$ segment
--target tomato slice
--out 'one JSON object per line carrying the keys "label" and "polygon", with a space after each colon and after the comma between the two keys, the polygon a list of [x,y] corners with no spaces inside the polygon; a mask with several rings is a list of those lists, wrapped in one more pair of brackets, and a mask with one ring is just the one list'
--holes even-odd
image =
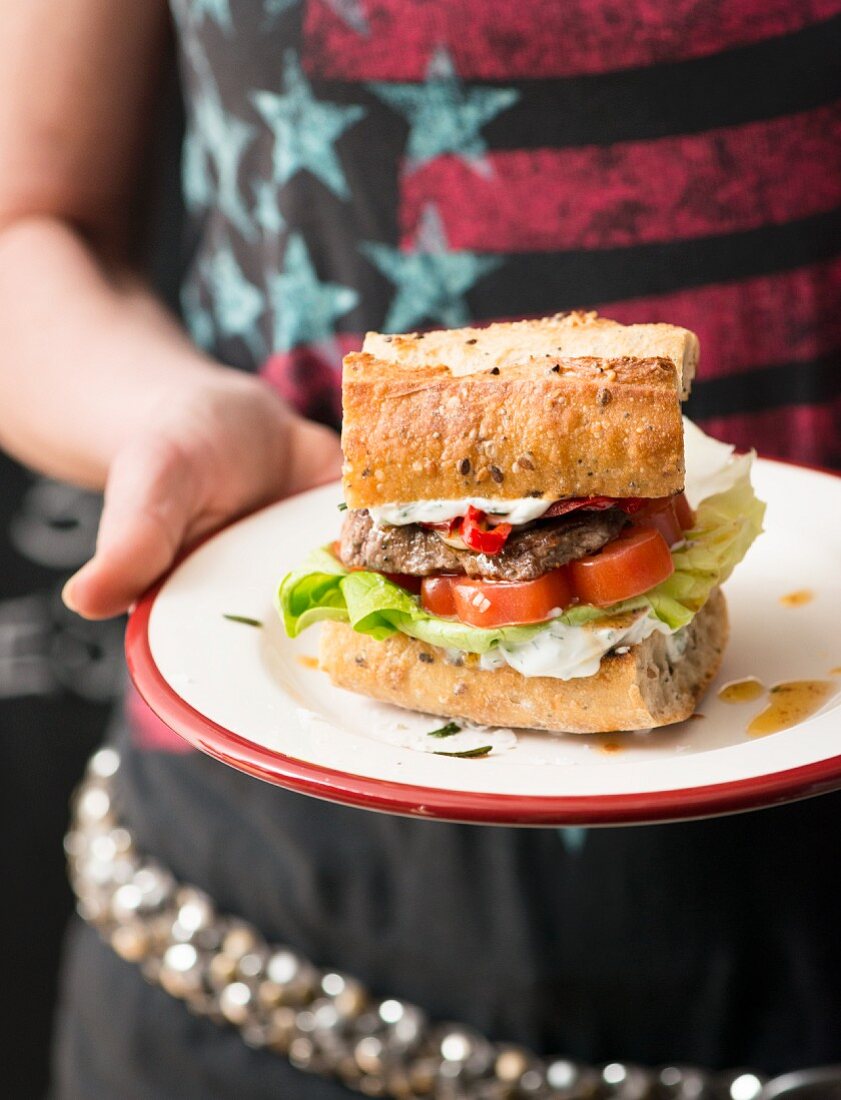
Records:
{"label": "tomato slice", "polygon": [[452,582],[455,578],[450,575],[424,577],[421,586],[421,606],[432,615],[445,618],[455,617],[456,609],[452,587]]}
{"label": "tomato slice", "polygon": [[531,581],[492,581],[476,578],[450,577],[456,614],[461,621],[473,626],[491,628],[541,622],[549,619],[556,610],[564,610],[572,601],[573,595],[565,569],[557,569]]}
{"label": "tomato slice", "polygon": [[422,578],[418,576],[412,575],[388,573],[382,574],[389,580],[407,591],[416,595],[421,592],[422,584]]}
{"label": "tomato slice", "polygon": [[669,547],[680,541],[683,536],[683,531],[677,516],[672,497],[650,499],[631,519],[635,526],[643,528],[652,528],[660,532]]}
{"label": "tomato slice", "polygon": [[573,588],[580,601],[602,607],[640,595],[664,580],[674,571],[674,565],[668,545],[659,531],[653,528],[632,528],[629,534],[621,535],[609,543],[599,552],[570,563],[568,568]]}
{"label": "tomato slice", "polygon": [[685,531],[693,527],[695,523],[695,515],[683,491],[674,497],[673,500],[676,516],[682,530]]}

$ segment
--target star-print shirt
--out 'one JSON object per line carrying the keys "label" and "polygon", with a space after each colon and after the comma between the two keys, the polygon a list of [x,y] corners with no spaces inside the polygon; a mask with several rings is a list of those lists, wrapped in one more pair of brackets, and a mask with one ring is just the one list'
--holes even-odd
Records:
{"label": "star-print shirt", "polygon": [[[289,401],[311,416],[338,423],[341,358],[369,328],[394,331],[592,307],[623,321],[672,321],[700,334],[703,361],[688,410],[710,431],[741,446],[805,463],[840,464],[841,153],[840,0],[728,0],[188,0],[174,2],[188,110],[183,183],[191,230],[183,313],[196,340],[229,364],[263,373]],[[437,1018],[460,1020],[499,1038],[584,1059],[753,1064],[770,1070],[841,1059],[841,884],[834,857],[841,806],[834,796],[731,820],[593,832],[487,829],[398,819],[325,804],[269,787],[183,748],[134,699],[125,788],[126,808],[145,845],[180,876],[205,888],[224,909],[256,922],[266,935],[362,978],[379,994],[409,997]],[[196,1050],[179,1065],[180,1082],[193,1080],[215,1043],[235,1044],[224,1095],[250,1095],[248,1081],[280,1081],[286,1064],[224,1038],[193,1040],[197,1024],[163,998],[143,1034],[176,1033]],[[162,1062],[141,1066],[129,1058],[148,1095],[161,1094]],[[304,1077],[274,1095],[327,1096],[315,1079]],[[116,1024],[109,1039],[125,1054]]]}

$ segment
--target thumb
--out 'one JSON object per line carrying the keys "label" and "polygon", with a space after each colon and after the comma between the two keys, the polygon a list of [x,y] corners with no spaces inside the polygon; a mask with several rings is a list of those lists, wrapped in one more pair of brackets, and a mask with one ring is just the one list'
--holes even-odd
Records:
{"label": "thumb", "polygon": [[289,447],[284,490],[284,495],[289,495],[336,480],[341,476],[342,454],[338,435],[332,430],[317,423],[297,417],[290,424],[288,441]]}
{"label": "thumb", "polygon": [[67,581],[62,594],[67,606],[86,618],[101,619],[122,614],[171,564],[182,543],[196,507],[196,484],[190,466],[181,452],[171,441],[144,441],[121,450],[112,464],[108,478],[94,557]]}

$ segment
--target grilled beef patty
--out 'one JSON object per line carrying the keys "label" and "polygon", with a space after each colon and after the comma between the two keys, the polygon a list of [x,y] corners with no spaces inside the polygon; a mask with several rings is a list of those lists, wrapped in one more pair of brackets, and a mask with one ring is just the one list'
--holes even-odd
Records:
{"label": "grilled beef patty", "polygon": [[551,570],[599,549],[619,533],[628,518],[617,507],[601,511],[581,511],[537,523],[523,529],[514,528],[501,551],[494,556],[453,548],[444,543],[437,532],[414,525],[377,527],[367,510],[350,511],[345,518],[340,539],[340,556],[346,566],[366,568],[374,571],[424,576],[442,573],[463,574],[497,580],[531,580]]}

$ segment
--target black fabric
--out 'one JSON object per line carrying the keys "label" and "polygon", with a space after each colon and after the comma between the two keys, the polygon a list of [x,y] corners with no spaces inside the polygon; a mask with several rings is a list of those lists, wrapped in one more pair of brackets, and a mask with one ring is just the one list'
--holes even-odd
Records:
{"label": "black fabric", "polygon": [[[841,798],[831,796],[759,813],[705,822],[589,831],[583,849],[563,842],[560,830],[502,829],[401,819],[319,802],[265,785],[202,756],[130,755],[121,784],[126,813],[141,843],[180,876],[210,892],[222,909],[248,918],[272,941],[292,944],[321,965],[342,968],[366,981],[375,993],[408,998],[424,1006],[434,1018],[468,1022],[490,1036],[586,1060],[683,1061],[718,1067],[751,1064],[772,1072],[841,1058],[841,942],[834,931],[841,903],[834,844]],[[142,981],[132,966],[109,964],[110,981],[99,1000],[103,1006],[134,996]],[[109,1057],[137,1066],[126,1047],[130,1033]],[[168,1032],[167,1015],[136,1026]],[[231,806],[250,806],[231,828]],[[240,1095],[252,1096],[245,1077]]]}
{"label": "black fabric", "polygon": [[53,1094],[63,1100],[228,1100],[245,1095],[251,1100],[346,1100],[349,1091],[334,1082],[307,1077],[273,1054],[249,1049],[235,1032],[222,1029],[185,1011],[181,1003],[139,979],[135,968],[118,957],[90,928],[77,921],[71,927],[67,941],[65,984],[72,989],[72,1010],[61,1014]]}

